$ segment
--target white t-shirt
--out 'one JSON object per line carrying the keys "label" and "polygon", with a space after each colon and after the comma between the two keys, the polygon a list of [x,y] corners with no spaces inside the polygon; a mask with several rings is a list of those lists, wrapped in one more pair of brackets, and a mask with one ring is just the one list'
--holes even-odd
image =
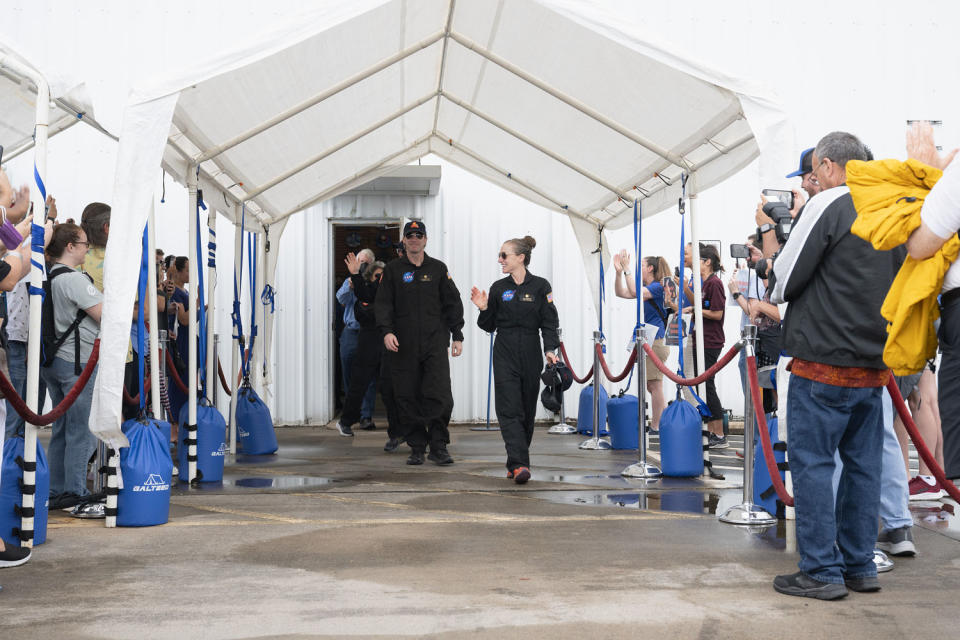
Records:
{"label": "white t-shirt", "polygon": [[[921,218],[924,224],[937,236],[946,240],[960,230],[960,160],[951,163],[924,201],[921,213]],[[953,263],[946,273],[942,289],[943,293],[951,290],[960,287],[960,260]]]}

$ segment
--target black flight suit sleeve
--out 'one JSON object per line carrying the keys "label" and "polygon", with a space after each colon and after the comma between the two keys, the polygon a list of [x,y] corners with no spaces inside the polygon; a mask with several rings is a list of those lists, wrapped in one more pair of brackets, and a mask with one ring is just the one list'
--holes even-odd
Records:
{"label": "black flight suit sleeve", "polygon": [[552,287],[548,281],[544,279],[543,281],[544,285],[539,303],[540,307],[541,325],[541,333],[543,341],[544,352],[556,352],[559,347],[558,329],[559,325],[559,316],[553,300]]}
{"label": "black flight suit sleeve", "polygon": [[484,311],[480,311],[477,321],[478,327],[491,334],[496,328],[496,321],[501,292],[498,282],[494,282],[491,286],[488,295],[488,300],[487,307]]}
{"label": "black flight suit sleeve", "polygon": [[464,313],[463,304],[459,292],[448,271],[441,277],[440,292],[440,299],[444,317],[452,335],[452,340],[456,342],[463,342],[464,338],[463,332],[464,320]]}
{"label": "black flight suit sleeve", "polygon": [[394,324],[395,322],[395,309],[394,305],[395,287],[395,277],[394,270],[390,269],[388,264],[388,268],[384,270],[380,284],[377,290],[374,306],[377,327],[381,332],[382,337],[395,332]]}

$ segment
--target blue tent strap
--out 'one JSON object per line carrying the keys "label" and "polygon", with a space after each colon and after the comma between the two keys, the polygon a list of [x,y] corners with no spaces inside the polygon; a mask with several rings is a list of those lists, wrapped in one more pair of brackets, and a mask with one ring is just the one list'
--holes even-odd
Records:
{"label": "blue tent strap", "polygon": [[270,312],[272,315],[275,311],[275,301],[276,291],[270,284],[266,284],[261,295],[261,303],[265,306],[269,304],[270,306]]}
{"label": "blue tent strap", "polygon": [[[203,268],[198,268],[198,297],[199,301],[198,308],[199,325],[198,348],[198,359],[200,379],[200,396],[205,397],[206,393],[206,348],[207,344],[204,281],[204,272]],[[202,247],[200,229],[200,209],[206,210],[206,206],[203,201],[202,190],[197,191],[197,203],[195,211],[197,229],[196,240],[196,246],[197,256],[202,255]]]}
{"label": "blue tent strap", "polygon": [[[33,222],[31,226],[31,251],[35,254],[39,253],[42,257],[44,253],[44,225]],[[36,185],[41,195],[42,200],[45,202],[46,198],[46,187],[35,164],[34,169],[34,177]],[[44,293],[42,287],[35,287],[28,283],[27,287],[29,295],[37,295],[43,297]],[[31,256],[31,265],[37,268],[43,273],[45,272],[45,267],[42,260],[39,261]]]}
{"label": "blue tent strap", "polygon": [[141,261],[138,285],[137,326],[138,383],[139,387],[139,407],[142,414],[146,406],[146,397],[144,385],[145,365],[145,338],[146,330],[145,325],[144,308],[147,294],[148,262],[149,247],[148,242],[148,230],[145,226],[142,241],[142,248]]}

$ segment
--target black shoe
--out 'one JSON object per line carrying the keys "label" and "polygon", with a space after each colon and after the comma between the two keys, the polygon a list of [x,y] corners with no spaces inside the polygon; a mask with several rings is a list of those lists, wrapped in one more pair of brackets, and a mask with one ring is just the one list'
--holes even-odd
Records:
{"label": "black shoe", "polygon": [[845,584],[848,589],[857,592],[876,592],[881,590],[880,584],[876,576],[866,576],[864,577],[845,577]]}
{"label": "black shoe", "polygon": [[884,529],[879,533],[876,545],[878,549],[885,551],[889,554],[895,556],[913,556],[917,553],[913,538],[911,524],[903,527],[890,530]]}
{"label": "black shoe", "polygon": [[793,574],[776,576],[773,585],[777,592],[792,596],[809,597],[824,600],[834,600],[848,596],[847,586],[840,584],[821,582],[800,571]]}
{"label": "black shoe", "polygon": [[403,441],[403,440],[398,438],[390,437],[384,446],[383,450],[390,453],[395,452]]}
{"label": "black shoe", "polygon": [[420,465],[424,464],[424,450],[413,449],[411,453],[406,462],[406,464],[411,465]]}
{"label": "black shoe", "polygon": [[352,429],[349,425],[345,425],[339,421],[338,421],[336,426],[338,431],[341,436],[350,437],[354,436]]}
{"label": "black shoe", "polygon": [[83,497],[72,493],[62,493],[49,497],[48,508],[50,510],[60,510],[74,507],[84,501]]}
{"label": "black shoe", "polygon": [[708,437],[708,449],[723,449],[728,448],[728,444],[727,440],[725,436],[717,436],[711,432]]}
{"label": "black shoe", "polygon": [[368,418],[362,418],[359,424],[360,429],[370,431],[376,430],[376,426],[372,419]]}
{"label": "black shoe", "polygon": [[431,447],[431,450],[427,457],[436,464],[441,465],[449,465],[454,463],[453,459],[447,451],[446,447],[441,445],[442,446]]}
{"label": "black shoe", "polygon": [[6,544],[4,552],[0,552],[0,568],[6,568],[18,566],[26,563],[31,557],[32,553],[32,549],[28,547],[15,547],[10,544]]}

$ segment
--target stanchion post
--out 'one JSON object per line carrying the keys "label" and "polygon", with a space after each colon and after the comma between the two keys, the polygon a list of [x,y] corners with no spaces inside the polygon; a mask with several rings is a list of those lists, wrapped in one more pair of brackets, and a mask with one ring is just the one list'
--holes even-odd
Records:
{"label": "stanchion post", "polygon": [[[552,426],[548,429],[548,434],[560,434],[565,435],[574,433],[578,430],[572,426],[567,424],[565,418],[565,405],[564,394],[561,390],[560,422]],[[558,342],[562,342],[562,331],[559,327],[557,330],[558,338]],[[562,359],[562,352],[558,351],[558,359]]]}
{"label": "stanchion post", "polygon": [[220,334],[214,334],[212,342],[213,344],[211,361],[213,362],[212,373],[210,371],[210,367],[208,367],[208,385],[210,389],[211,401],[214,407],[218,407],[219,385],[218,370],[217,366],[218,360]]}
{"label": "stanchion post", "polygon": [[[726,510],[719,518],[721,522],[737,525],[764,526],[776,524],[777,519],[761,507],[753,504],[754,442],[756,420],[749,380],[744,385],[744,454],[743,477],[743,502]],[[742,340],[746,359],[755,355],[755,342],[757,334],[757,327],[751,323],[742,328]]]}
{"label": "stanchion post", "polygon": [[495,331],[490,333],[490,346],[488,368],[488,384],[487,395],[486,418],[486,423],[484,427],[471,427],[470,431],[499,431],[499,427],[491,427],[490,421],[492,375],[492,361]]}
{"label": "stanchion post", "polygon": [[593,424],[593,436],[579,445],[579,448],[585,450],[608,450],[613,447],[610,442],[600,437],[600,427],[599,423],[600,417],[599,406],[600,380],[601,368],[598,347],[602,345],[603,338],[601,331],[594,331],[593,336],[593,348],[594,358],[593,373],[593,404],[592,408]]}
{"label": "stanchion post", "polygon": [[636,361],[636,368],[638,383],[638,441],[639,445],[638,454],[638,462],[625,468],[620,474],[626,477],[645,478],[658,478],[662,476],[660,468],[647,462],[647,440],[646,427],[645,378],[646,357],[643,347],[646,339],[643,327],[638,325],[635,335],[637,352]]}

